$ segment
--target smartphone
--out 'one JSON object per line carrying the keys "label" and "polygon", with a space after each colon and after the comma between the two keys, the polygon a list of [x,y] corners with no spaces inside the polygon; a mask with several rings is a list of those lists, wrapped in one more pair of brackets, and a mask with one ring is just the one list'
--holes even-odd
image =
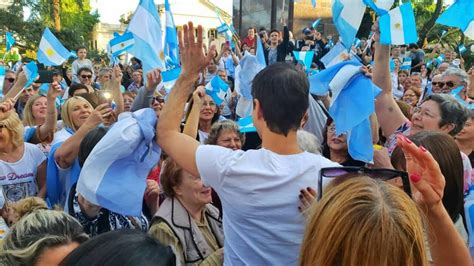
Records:
{"label": "smartphone", "polygon": [[53,73],[52,71],[44,70],[40,70],[38,71],[39,77],[35,82],[38,83],[52,83],[53,81]]}

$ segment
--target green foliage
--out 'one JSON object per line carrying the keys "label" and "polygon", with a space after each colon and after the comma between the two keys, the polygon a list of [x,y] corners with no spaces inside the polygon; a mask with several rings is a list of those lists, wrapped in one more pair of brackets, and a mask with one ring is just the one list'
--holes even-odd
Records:
{"label": "green foliage", "polygon": [[[38,46],[43,31],[45,27],[49,27],[67,49],[74,50],[77,46],[82,45],[88,46],[93,28],[96,23],[100,21],[98,19],[99,15],[95,12],[91,14],[91,8],[88,0],[58,0],[60,5],[60,14],[61,32],[55,32],[54,27],[53,5],[53,0],[15,0],[13,5],[4,10],[0,10],[0,30],[13,32],[17,41],[16,47],[18,47],[23,51],[28,50],[36,50]],[[25,20],[24,15],[23,8],[28,8],[31,12],[31,16]]]}

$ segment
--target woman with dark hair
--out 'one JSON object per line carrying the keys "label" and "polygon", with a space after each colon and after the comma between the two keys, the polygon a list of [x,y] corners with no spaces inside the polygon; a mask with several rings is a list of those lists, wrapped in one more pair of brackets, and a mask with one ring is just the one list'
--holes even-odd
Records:
{"label": "woman with dark hair", "polygon": [[472,110],[469,110],[469,117],[460,133],[456,135],[455,139],[458,146],[462,152],[468,156],[470,160],[471,166],[474,166],[474,151],[473,153],[474,147],[474,110],[470,109]]}
{"label": "woman with dark hair", "polygon": [[196,177],[192,176],[181,168],[177,163],[169,157],[164,163],[163,171],[161,177],[161,184],[165,194],[167,197],[153,219],[152,225],[150,229],[150,234],[162,243],[173,247],[180,265],[207,263],[211,265],[221,265],[223,262],[223,250],[224,236],[221,217],[219,210],[211,204],[211,188],[204,185],[200,177]]}
{"label": "woman with dark hair", "polygon": [[344,166],[362,166],[366,164],[361,161],[355,160],[349,155],[348,150],[346,133],[336,137],[336,131],[335,124],[331,118],[328,118],[326,125],[323,143],[322,144],[322,155],[327,158]]}
{"label": "woman with dark hair", "polygon": [[118,265],[127,266],[132,266],[136,265],[145,266],[172,266],[176,265],[175,256],[170,248],[165,246],[156,240],[142,232],[135,230],[123,229],[125,230],[114,231],[105,233],[88,241],[72,252],[59,264],[62,266],[114,266]]}
{"label": "woman with dark hair", "polygon": [[[444,177],[446,184],[444,188],[442,200],[443,204],[456,227],[463,237],[467,240],[467,235],[463,225],[461,215],[463,212],[464,197],[463,188],[463,164],[460,152],[453,138],[449,135],[437,132],[422,131],[407,138],[417,145],[423,147],[430,152],[439,166]],[[406,159],[401,148],[397,147],[393,152],[391,158],[391,162],[395,169],[407,171]]]}
{"label": "woman with dark hair", "polygon": [[220,108],[216,104],[212,97],[208,95],[206,95],[205,91],[204,86],[200,86],[193,92],[192,99],[188,107],[187,118],[182,132],[190,136],[196,136],[197,141],[198,139],[203,145],[210,134],[212,124],[219,120],[220,112]]}

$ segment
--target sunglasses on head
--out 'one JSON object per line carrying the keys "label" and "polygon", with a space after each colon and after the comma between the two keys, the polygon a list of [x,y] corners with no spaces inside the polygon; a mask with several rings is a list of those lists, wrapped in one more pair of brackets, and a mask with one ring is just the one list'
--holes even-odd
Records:
{"label": "sunglasses on head", "polygon": [[11,83],[13,83],[15,80],[15,78],[4,78]]}
{"label": "sunglasses on head", "polygon": [[373,169],[365,167],[352,167],[348,166],[346,167],[336,167],[322,168],[318,180],[318,201],[322,198],[323,192],[323,179],[332,179],[345,176],[346,175],[354,174],[365,175],[371,178],[376,179],[383,181],[387,181],[399,177],[402,179],[403,189],[411,199],[411,189],[409,180],[407,172],[390,169],[379,168]]}
{"label": "sunglasses on head", "polygon": [[154,97],[153,96],[153,101],[157,101],[159,103],[164,103],[165,101],[162,97],[158,96]]}
{"label": "sunglasses on head", "polygon": [[91,79],[92,77],[92,75],[82,75],[80,76],[84,79],[88,78],[86,79]]}

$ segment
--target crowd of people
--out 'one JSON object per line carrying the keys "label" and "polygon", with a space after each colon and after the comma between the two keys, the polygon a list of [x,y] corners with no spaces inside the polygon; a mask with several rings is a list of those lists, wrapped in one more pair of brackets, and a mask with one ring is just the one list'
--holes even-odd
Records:
{"label": "crowd of people", "polygon": [[[360,71],[382,90],[375,100],[375,111],[370,118],[374,159],[369,163],[355,159],[350,155],[347,133],[337,135],[335,120],[328,112],[334,95],[311,95],[307,73],[325,72],[322,58],[334,47],[333,36],[325,36],[315,28],[304,28],[299,39],[285,26],[283,31],[249,28],[245,38],[217,47],[213,43],[203,44],[202,27],[189,23],[178,33],[181,73],[171,90],[165,88],[159,68],[144,74],[140,59],[132,58],[130,63],[106,67],[88,59],[86,47],[78,47],[75,62],[52,69],[53,81],[47,85],[35,83],[24,89],[27,79],[21,67],[6,71],[0,108],[0,185],[2,202],[0,265],[366,265],[472,265],[467,242],[474,235],[464,201],[474,187],[474,128],[474,66],[467,70],[460,54],[436,44],[429,54],[415,44],[405,46],[380,45],[378,25],[374,24],[373,35],[351,48],[352,57],[364,64]],[[139,118],[143,109],[152,109],[157,121],[154,130],[154,142],[162,149],[159,158],[145,175],[137,175],[137,180],[146,181],[139,215],[130,215],[95,204],[91,198],[81,193],[81,178],[97,178],[83,175],[91,161],[105,159],[91,155],[125,117]],[[243,95],[240,62],[258,53],[262,46],[266,66],[251,81],[251,102]],[[206,86],[216,75],[230,87],[221,104],[209,93]],[[293,51],[315,51],[310,69],[295,58]],[[245,131],[238,121],[247,115],[249,109],[255,131]],[[121,181],[128,172],[126,162],[123,173],[115,173],[114,179]],[[435,61],[442,54],[443,61]]]}

